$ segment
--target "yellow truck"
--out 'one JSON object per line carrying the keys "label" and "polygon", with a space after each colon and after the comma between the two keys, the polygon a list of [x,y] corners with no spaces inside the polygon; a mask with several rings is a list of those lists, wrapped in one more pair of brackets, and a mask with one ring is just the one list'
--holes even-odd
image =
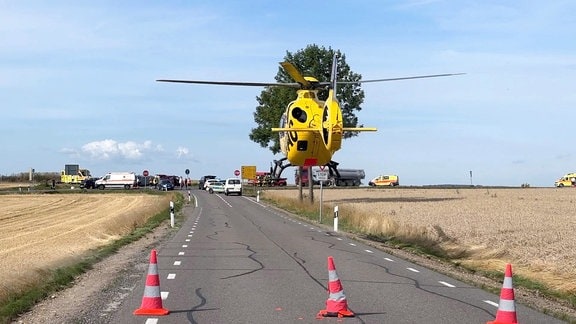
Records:
{"label": "yellow truck", "polygon": [[572,187],[576,186],[576,173],[568,173],[556,181],[555,182],[555,187]]}
{"label": "yellow truck", "polygon": [[59,182],[69,184],[79,184],[86,179],[90,178],[90,171],[86,169],[79,169],[79,165],[67,164],[61,172],[61,178]]}

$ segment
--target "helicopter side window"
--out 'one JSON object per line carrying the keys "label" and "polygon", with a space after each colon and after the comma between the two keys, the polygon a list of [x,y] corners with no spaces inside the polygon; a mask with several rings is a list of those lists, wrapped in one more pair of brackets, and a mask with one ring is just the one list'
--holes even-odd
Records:
{"label": "helicopter side window", "polygon": [[305,123],[307,119],[307,115],[305,111],[298,107],[296,107],[292,109],[292,117],[302,123]]}

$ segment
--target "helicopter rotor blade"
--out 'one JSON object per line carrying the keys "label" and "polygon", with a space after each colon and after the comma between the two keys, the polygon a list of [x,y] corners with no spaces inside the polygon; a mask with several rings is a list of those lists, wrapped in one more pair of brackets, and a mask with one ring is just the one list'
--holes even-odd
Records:
{"label": "helicopter rotor blade", "polygon": [[308,89],[312,88],[312,84],[302,76],[302,75],[298,70],[292,63],[288,62],[280,62],[280,64],[284,69],[292,78],[295,81],[301,85],[303,89]]}
{"label": "helicopter rotor blade", "polygon": [[375,79],[370,80],[350,81],[338,81],[338,83],[343,84],[364,83],[376,82],[395,81],[405,80],[418,79],[426,78],[443,77],[461,75],[467,74],[465,73],[449,73],[451,74],[447,74],[425,75],[420,76],[402,77],[395,78]]}
{"label": "helicopter rotor blade", "polygon": [[184,80],[164,79],[160,79],[156,82],[186,83],[191,84],[221,85],[244,86],[253,86],[264,87],[271,86],[269,87],[279,86],[297,88],[301,87],[299,83],[271,83],[259,82],[223,81],[213,81],[191,80]]}

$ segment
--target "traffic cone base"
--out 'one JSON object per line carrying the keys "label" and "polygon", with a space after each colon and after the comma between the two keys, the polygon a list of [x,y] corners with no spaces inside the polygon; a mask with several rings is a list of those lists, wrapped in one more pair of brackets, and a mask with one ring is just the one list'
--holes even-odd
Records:
{"label": "traffic cone base", "polygon": [[356,315],[348,309],[347,301],[346,300],[341,283],[337,275],[334,263],[332,256],[328,257],[328,261],[329,281],[328,286],[329,296],[326,302],[326,310],[320,310],[316,317],[353,317]]}
{"label": "traffic cone base", "polygon": [[155,308],[156,309],[139,308],[132,313],[135,315],[145,315],[160,316],[167,315],[169,314],[169,310],[162,308],[159,309]]}
{"label": "traffic cone base", "polygon": [[158,270],[157,267],[157,259],[156,250],[151,250],[150,262],[143,296],[141,306],[132,313],[135,315],[145,315],[160,316],[169,314],[169,310],[163,308],[160,290]]}
{"label": "traffic cone base", "polygon": [[317,315],[317,317],[336,317],[340,318],[347,317],[354,317],[355,315],[354,313],[349,310],[343,310],[336,312],[329,312],[325,310],[321,310]]}

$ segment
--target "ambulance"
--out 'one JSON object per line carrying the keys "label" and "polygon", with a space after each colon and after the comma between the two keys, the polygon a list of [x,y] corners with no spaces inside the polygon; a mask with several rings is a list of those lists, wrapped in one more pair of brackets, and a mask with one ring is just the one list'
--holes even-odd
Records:
{"label": "ambulance", "polygon": [[567,187],[576,186],[576,173],[568,173],[556,181],[555,182],[555,187]]}
{"label": "ambulance", "polygon": [[381,175],[376,177],[369,182],[369,186],[398,186],[399,184],[399,177],[396,175]]}
{"label": "ambulance", "polygon": [[95,187],[101,190],[108,188],[130,189],[136,186],[137,182],[135,173],[131,172],[110,172],[100,179],[95,182]]}

